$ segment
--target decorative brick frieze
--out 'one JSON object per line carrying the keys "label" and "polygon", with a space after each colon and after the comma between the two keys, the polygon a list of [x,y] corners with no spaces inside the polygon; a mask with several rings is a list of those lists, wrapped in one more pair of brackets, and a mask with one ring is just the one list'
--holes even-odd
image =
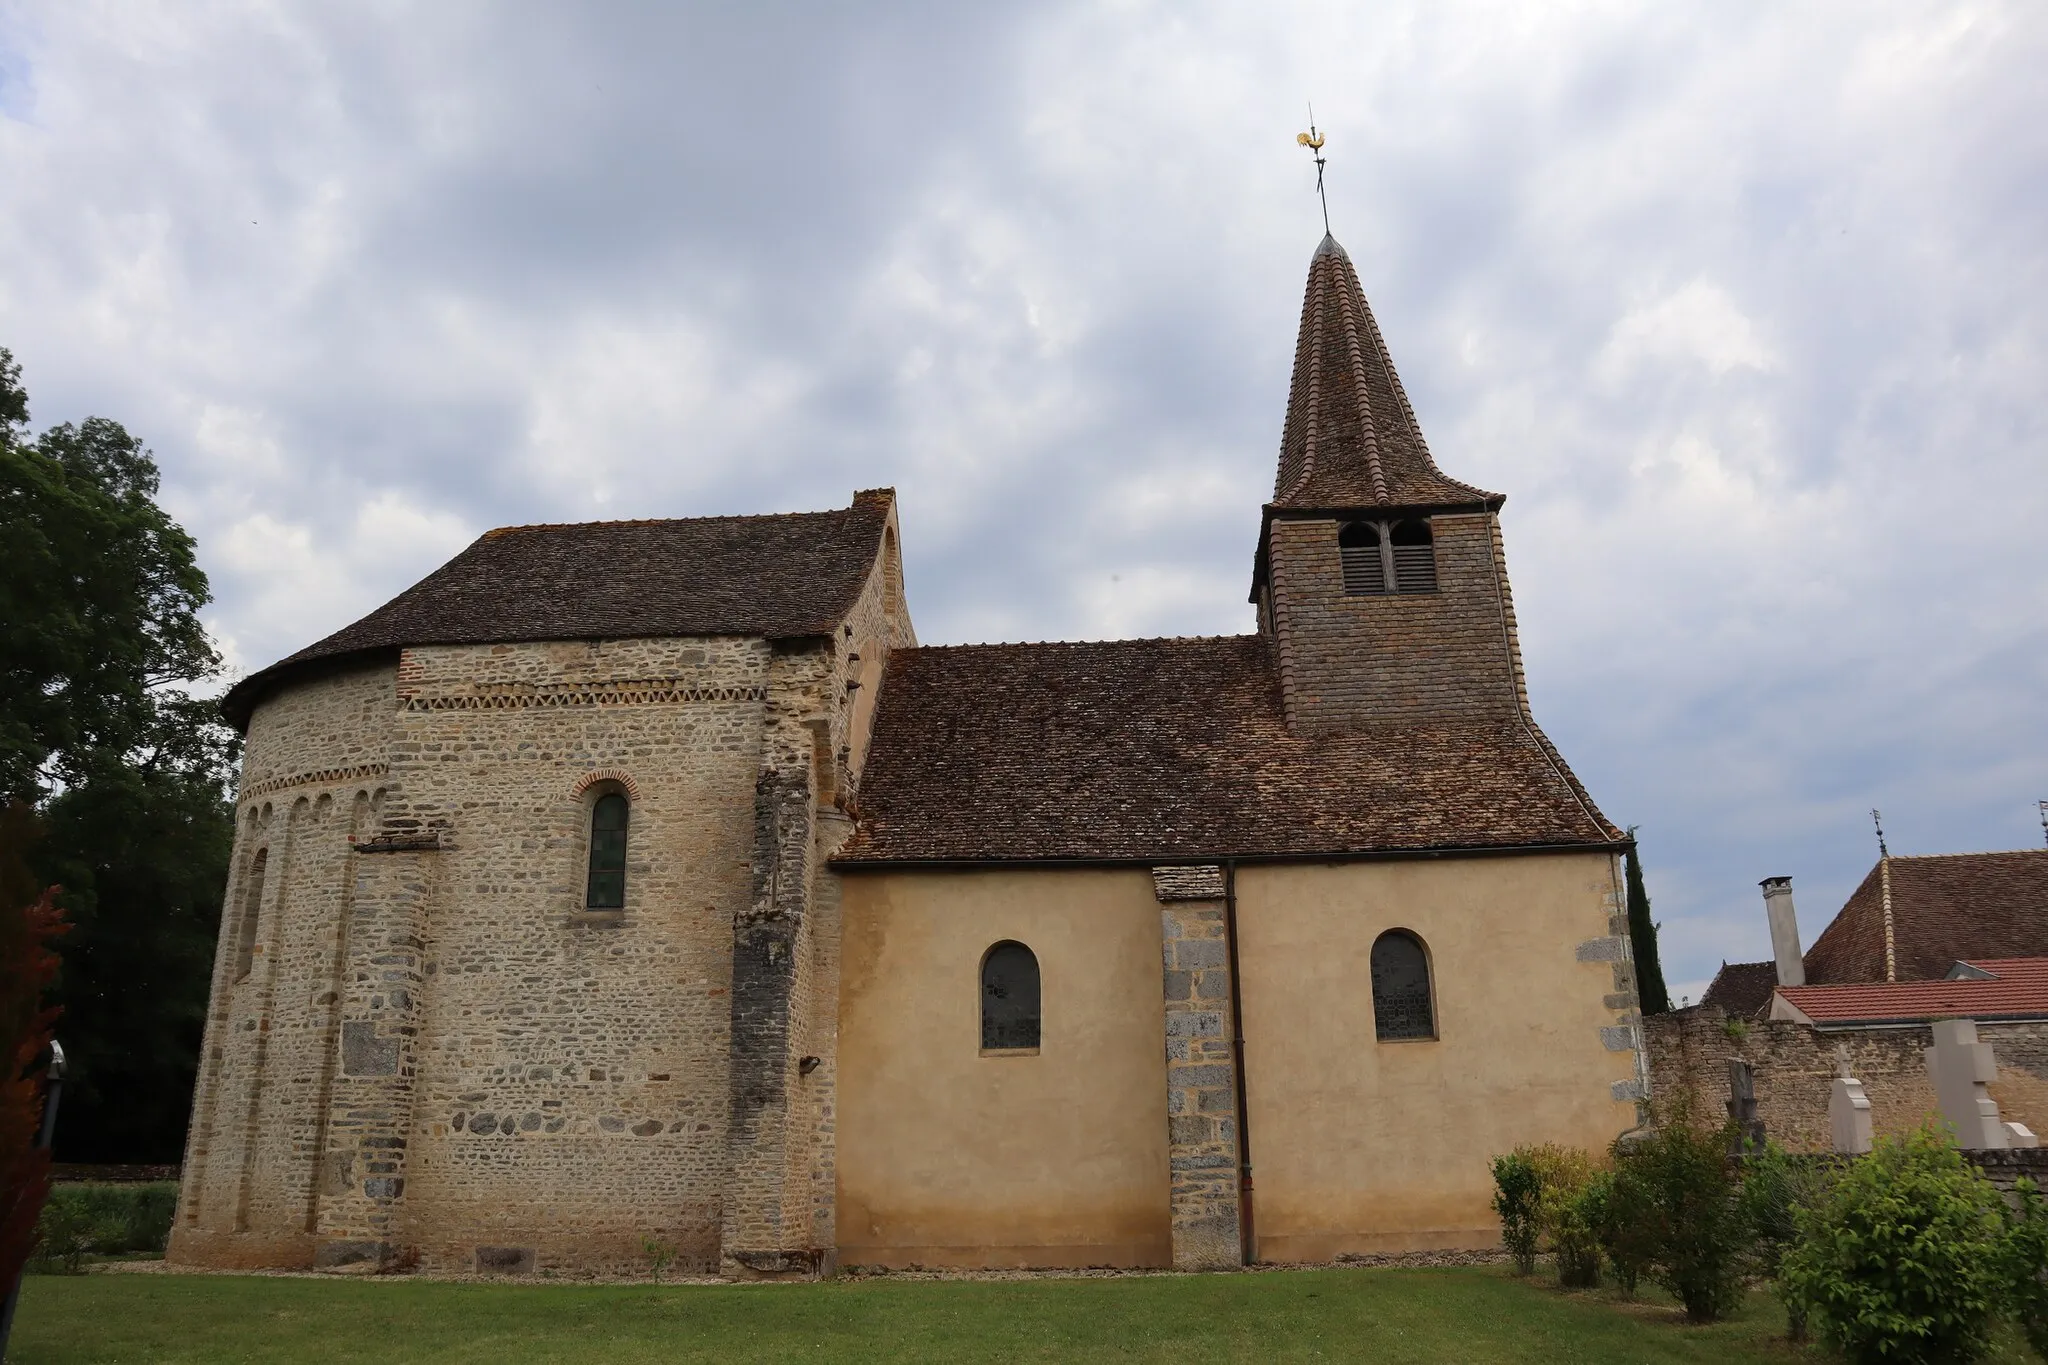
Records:
{"label": "decorative brick frieze", "polygon": [[480,686],[471,693],[405,697],[401,709],[412,711],[478,710],[617,705],[758,702],[766,700],[766,689],[759,687],[722,687],[694,685],[679,679],[638,679],[550,686],[513,683]]}
{"label": "decorative brick frieze", "polygon": [[384,776],[389,766],[382,762],[373,762],[288,775],[246,785],[238,795],[238,802],[243,802],[291,788],[302,786],[337,786]]}

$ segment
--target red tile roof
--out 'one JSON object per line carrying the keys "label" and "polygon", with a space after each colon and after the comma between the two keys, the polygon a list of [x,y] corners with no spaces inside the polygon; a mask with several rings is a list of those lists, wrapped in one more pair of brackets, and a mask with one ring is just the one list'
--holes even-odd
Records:
{"label": "red tile roof", "polygon": [[1273,506],[1292,509],[1337,509],[1382,506],[1500,506],[1501,497],[1448,477],[1436,467],[1347,253],[1327,234],[1312,259],[1299,331]]}
{"label": "red tile roof", "polygon": [[1625,837],[1596,810],[1541,732],[1519,720],[1385,725],[1349,737],[1315,740],[1295,735],[1285,724],[1270,640],[1257,636],[917,648],[892,651],[881,687],[854,835],[838,862],[1062,860],[1159,861],[1543,846],[1611,847]]}
{"label": "red tile roof", "polygon": [[[1954,961],[1987,958],[2048,957],[2048,849],[1930,856],[1894,856],[1889,859],[1896,978],[1902,981],[1942,978]],[[1803,958],[1809,984],[1883,982],[1886,975],[1882,884],[1885,863],[1879,862]]]}
{"label": "red tile roof", "polygon": [[1925,980],[1838,985],[1813,985],[1778,988],[1776,995],[1814,1023],[1899,1022],[1949,1017],[1979,1019],[2048,1017],[2048,957],[1971,960],[1970,965],[1993,974],[1996,980]]}
{"label": "red tile roof", "polygon": [[707,635],[789,638],[829,633],[850,609],[878,554],[895,495],[887,489],[858,492],[851,506],[826,512],[508,527],[488,532],[452,560],[368,616],[239,682],[221,701],[222,712],[240,728],[262,695],[293,676],[355,658],[415,645]]}

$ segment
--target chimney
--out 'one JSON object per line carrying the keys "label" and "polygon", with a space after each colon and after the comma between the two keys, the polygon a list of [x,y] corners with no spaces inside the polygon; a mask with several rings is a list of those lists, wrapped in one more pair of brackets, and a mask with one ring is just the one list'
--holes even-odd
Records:
{"label": "chimney", "polygon": [[1778,985],[1783,986],[1799,986],[1805,984],[1803,961],[1791,887],[1791,877],[1771,877],[1761,882],[1774,954]]}

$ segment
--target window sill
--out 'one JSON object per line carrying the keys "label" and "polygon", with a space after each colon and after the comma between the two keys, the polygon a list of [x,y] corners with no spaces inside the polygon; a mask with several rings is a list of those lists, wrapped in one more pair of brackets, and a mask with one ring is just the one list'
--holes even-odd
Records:
{"label": "window sill", "polygon": [[1428,1036],[1393,1038],[1377,1038],[1377,1042],[1382,1045],[1423,1044],[1437,1043],[1441,1041],[1440,1037],[1432,1035]]}
{"label": "window sill", "polygon": [[983,1048],[979,1050],[979,1056],[993,1058],[1016,1057],[1034,1057],[1040,1055],[1040,1048],[1036,1047],[1029,1048]]}
{"label": "window sill", "polygon": [[570,927],[584,927],[605,928],[622,926],[625,915],[624,909],[605,909],[595,910],[586,909],[573,912],[569,918]]}

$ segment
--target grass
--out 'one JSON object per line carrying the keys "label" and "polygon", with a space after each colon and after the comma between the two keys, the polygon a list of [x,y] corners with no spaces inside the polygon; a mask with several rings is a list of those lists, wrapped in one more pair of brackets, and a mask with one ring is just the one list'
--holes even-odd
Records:
{"label": "grass", "polygon": [[1696,1328],[1653,1294],[1631,1305],[1600,1292],[1569,1294],[1492,1269],[1358,1269],[1239,1275],[949,1282],[887,1279],[741,1286],[575,1285],[123,1274],[26,1279],[10,1365],[310,1362],[523,1362],[864,1361],[1174,1361],[1191,1360],[1435,1362],[1670,1362],[1821,1361],[1825,1353],[1786,1346],[1782,1311],[1758,1293],[1732,1321]]}

